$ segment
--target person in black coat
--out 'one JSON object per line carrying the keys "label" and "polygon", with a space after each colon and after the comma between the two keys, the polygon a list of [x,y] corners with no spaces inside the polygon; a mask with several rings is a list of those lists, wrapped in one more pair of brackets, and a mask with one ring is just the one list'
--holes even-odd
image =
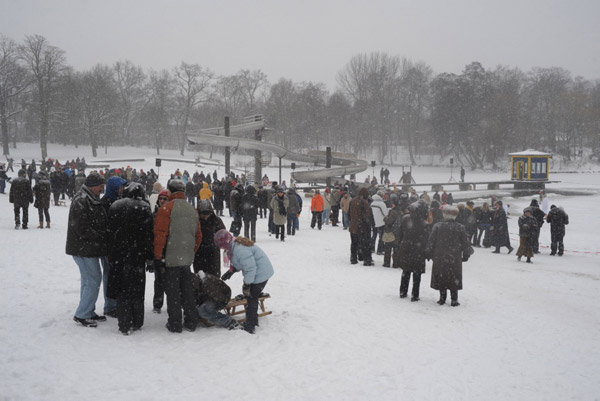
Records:
{"label": "person in black coat", "polygon": [[530,204],[531,211],[533,216],[537,222],[537,228],[534,234],[535,236],[533,244],[533,251],[535,254],[539,253],[539,238],[541,230],[542,225],[544,224],[545,214],[539,207],[539,203],[538,203],[537,199],[533,199]]}
{"label": "person in black coat", "polygon": [[239,236],[242,226],[243,211],[242,206],[242,197],[244,194],[244,189],[242,184],[237,184],[230,193],[230,198],[229,205],[230,213],[233,218],[230,229],[229,231],[235,236]]}
{"label": "person in black coat", "polygon": [[246,193],[242,196],[241,203],[242,216],[244,225],[244,236],[250,239],[255,242],[256,240],[256,224],[258,212],[258,198],[256,194],[256,190],[254,186],[250,186],[246,189]]}
{"label": "person in black coat", "polygon": [[532,207],[528,207],[523,210],[523,215],[519,217],[518,223],[519,229],[520,245],[516,252],[517,258],[520,261],[523,255],[527,258],[526,263],[532,263],[531,259],[534,254],[533,248],[536,237],[536,231],[538,231],[536,218],[532,216]]}
{"label": "person in black coat", "polygon": [[557,207],[552,204],[550,210],[545,220],[550,224],[551,230],[551,251],[550,255],[555,255],[558,249],[558,255],[562,256],[564,252],[564,248],[563,239],[565,235],[565,225],[569,225],[569,218],[568,216],[562,207]]}
{"label": "person in black coat", "polygon": [[440,293],[440,298],[438,304],[443,305],[446,300],[448,290],[450,290],[451,296],[451,306],[459,306],[458,297],[458,290],[462,290],[462,263],[466,261],[473,253],[473,249],[467,237],[466,231],[463,225],[454,221],[458,213],[458,208],[447,205],[442,208],[444,219],[445,220],[434,225],[428,240],[425,252],[427,259],[433,259],[431,278],[431,288],[438,290]]}
{"label": "person in black coat", "polygon": [[28,229],[28,212],[29,204],[33,202],[33,194],[30,181],[27,177],[27,172],[22,168],[18,173],[18,177],[12,181],[9,196],[9,202],[14,204],[15,229],[18,229],[21,225],[20,211],[23,210],[22,229]]}
{"label": "person in black coat", "polygon": [[217,216],[223,216],[224,202],[224,193],[223,184],[219,181],[215,181],[212,187],[213,197],[214,211]]}
{"label": "person in black coat", "polygon": [[488,202],[484,202],[482,206],[474,209],[474,213],[476,220],[478,229],[478,233],[474,242],[475,246],[479,247],[482,245],[486,248],[490,247],[491,240],[490,235],[490,231],[493,213],[489,206]]}
{"label": "person in black coat", "polygon": [[188,179],[188,181],[186,184],[185,188],[185,192],[186,200],[195,207],[196,207],[196,197],[198,196],[198,192],[197,187],[191,179]]}
{"label": "person in black coat", "polygon": [[260,185],[257,193],[258,201],[258,208],[259,214],[261,219],[267,217],[268,201],[268,194],[267,192],[262,185]]}
{"label": "person in black coat", "polygon": [[50,203],[51,185],[49,180],[48,180],[45,172],[41,171],[38,176],[40,176],[36,184],[33,188],[33,190],[35,197],[34,207],[38,209],[39,219],[40,224],[39,224],[38,228],[43,229],[44,227],[43,223],[45,215],[46,221],[46,228],[50,228],[50,218],[49,211]]}
{"label": "person in black coat", "polygon": [[226,228],[222,220],[215,214],[209,199],[198,200],[198,210],[202,233],[202,242],[195,255],[193,265],[194,273],[201,271],[209,275],[220,277],[221,265],[220,254],[220,250],[214,243],[214,234],[218,231]]}
{"label": "person in black coat", "polygon": [[138,330],[143,326],[144,318],[145,271],[146,261],[153,259],[153,220],[152,211],[145,195],[145,188],[140,183],[129,183],[123,190],[121,199],[116,200],[110,207],[108,217],[108,230],[109,234],[108,255],[110,262],[110,269],[107,293],[109,297],[117,300],[117,315],[119,330],[123,335],[128,335],[131,329]]}
{"label": "person in black coat", "polygon": [[421,276],[425,271],[426,260],[425,251],[429,234],[429,226],[426,221],[430,209],[424,200],[420,200],[411,204],[408,208],[409,214],[402,217],[397,240],[399,241],[399,256],[398,261],[399,267],[403,269],[400,287],[400,298],[407,297],[411,274],[413,278],[413,284],[411,302],[419,301],[420,283]]}
{"label": "person in black coat", "polygon": [[494,203],[495,209],[492,216],[491,237],[491,246],[495,247],[494,253],[500,253],[500,248],[506,246],[509,254],[514,250],[510,243],[507,218],[506,213],[504,210],[502,201],[499,200]]}

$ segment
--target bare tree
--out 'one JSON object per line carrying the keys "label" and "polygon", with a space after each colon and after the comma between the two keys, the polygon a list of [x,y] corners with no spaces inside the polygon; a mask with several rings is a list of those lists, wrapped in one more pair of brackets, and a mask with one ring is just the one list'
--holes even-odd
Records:
{"label": "bare tree", "polygon": [[180,120],[181,123],[180,128],[180,154],[184,155],[186,140],[186,133],[192,111],[198,104],[207,100],[209,96],[208,90],[209,90],[211,81],[214,75],[208,69],[204,69],[200,66],[196,64],[189,64],[182,62],[180,66],[174,69],[175,84],[177,89],[176,95],[179,104]]}
{"label": "bare tree", "polygon": [[22,111],[18,102],[18,97],[28,88],[30,81],[27,76],[25,69],[18,63],[18,48],[14,41],[3,36],[0,36],[0,127],[2,136],[3,150],[3,155],[9,155],[9,119]]}
{"label": "bare tree", "polygon": [[151,133],[151,138],[158,155],[160,155],[160,150],[163,146],[164,141],[168,134],[174,106],[174,81],[168,70],[163,70],[159,72],[151,72],[147,90],[149,94],[149,98],[141,113],[140,119],[145,130]]}
{"label": "bare tree", "polygon": [[43,36],[37,35],[26,36],[24,44],[19,47],[21,59],[25,62],[36,83],[36,93],[35,91],[37,109],[40,125],[40,143],[42,160],[47,158],[47,143],[50,120],[50,116],[53,104],[55,100],[55,87],[65,67],[65,62],[64,51],[54,46],[51,46]]}
{"label": "bare tree", "polygon": [[249,114],[257,112],[255,109],[258,95],[264,97],[265,93],[269,85],[266,74],[259,70],[241,70],[237,75],[237,81],[239,85],[241,94],[245,102],[245,106],[246,108],[245,113]]}
{"label": "bare tree", "polygon": [[119,61],[113,67],[116,85],[119,95],[119,112],[121,121],[120,132],[124,135],[126,144],[130,144],[131,131],[133,123],[139,113],[147,100],[147,95],[144,90],[146,82],[146,76],[140,66],[133,65],[130,61]]}

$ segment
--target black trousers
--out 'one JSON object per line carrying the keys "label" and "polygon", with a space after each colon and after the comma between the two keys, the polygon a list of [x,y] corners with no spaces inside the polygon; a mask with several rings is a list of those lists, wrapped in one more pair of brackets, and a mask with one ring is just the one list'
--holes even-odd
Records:
{"label": "black trousers", "polygon": [[336,205],[332,205],[331,208],[331,218],[332,224],[333,226],[337,226],[339,222],[339,213],[340,207]]}
{"label": "black trousers", "polygon": [[60,192],[53,192],[54,203],[56,207],[57,206],[59,205],[60,196]]}
{"label": "black trousers", "polygon": [[41,224],[44,220],[44,215],[48,224],[50,221],[49,208],[43,208],[39,207],[38,210],[39,220]]}
{"label": "black trousers", "polygon": [[281,237],[281,241],[284,241],[285,233],[285,225],[274,225],[275,235],[276,239],[277,238]]}
{"label": "black trousers", "polygon": [[138,329],[142,327],[144,322],[144,301],[145,279],[145,266],[133,266],[125,264],[123,273],[121,293],[117,298],[117,315],[119,330],[122,332],[127,332],[132,329]]}
{"label": "black trousers", "polygon": [[408,270],[403,270],[401,278],[400,290],[400,294],[407,294],[410,281],[410,277],[412,273],[413,278],[412,297],[419,298],[420,286],[421,277],[421,273],[406,271]]}
{"label": "black trousers", "polygon": [[551,253],[555,255],[558,249],[558,254],[561,255],[564,253],[564,246],[563,242],[564,234],[559,234],[551,233]]}
{"label": "black trousers", "polygon": [[15,204],[14,209],[15,225],[17,225],[21,224],[20,213],[20,209],[23,209],[23,213],[22,224],[23,227],[27,227],[28,223],[28,204],[27,206],[23,206]]}
{"label": "black trousers", "polygon": [[322,212],[313,211],[312,214],[311,224],[311,228],[314,228],[315,226],[316,224],[320,230],[322,227]]}
{"label": "black trousers", "polygon": [[[164,286],[167,299],[168,325],[172,331],[181,331],[184,324],[189,329],[194,330],[198,323],[198,316],[195,304],[194,292],[192,276],[193,276],[189,266],[180,266],[176,267],[166,267],[164,275]],[[182,306],[184,314],[184,320],[182,323]]]}
{"label": "black trousers", "polygon": [[244,236],[247,238],[251,239],[252,241],[256,241],[256,220],[254,219],[252,220],[244,220]]}
{"label": "black trousers", "polygon": [[163,281],[165,281],[163,277],[164,273],[159,270],[155,270],[154,275],[154,290],[153,303],[153,307],[157,309],[161,309],[164,303],[164,294],[165,294]]}
{"label": "black trousers", "polygon": [[255,326],[258,324],[258,301],[262,292],[266,285],[268,280],[261,283],[251,284],[250,289],[250,296],[247,300],[246,318],[245,325],[247,331],[254,331]]}

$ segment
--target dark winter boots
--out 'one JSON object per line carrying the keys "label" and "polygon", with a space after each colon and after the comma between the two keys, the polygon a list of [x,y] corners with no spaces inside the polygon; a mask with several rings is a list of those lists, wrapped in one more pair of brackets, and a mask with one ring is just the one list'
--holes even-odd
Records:
{"label": "dark winter boots", "polygon": [[440,299],[436,302],[440,305],[444,305],[446,301],[447,295],[447,291],[445,290],[440,290]]}

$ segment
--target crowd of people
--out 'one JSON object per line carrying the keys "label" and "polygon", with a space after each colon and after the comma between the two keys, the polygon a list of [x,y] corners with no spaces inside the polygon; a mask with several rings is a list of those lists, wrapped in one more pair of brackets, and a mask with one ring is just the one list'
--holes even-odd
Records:
{"label": "crowd of people", "polygon": [[[165,327],[171,332],[194,331],[200,319],[231,329],[242,328],[253,334],[257,323],[258,299],[274,270],[267,256],[256,244],[257,219],[266,219],[269,234],[282,241],[297,234],[304,201],[294,188],[272,181],[265,175],[259,183],[249,183],[245,176],[232,173],[219,179],[217,173],[174,171],[164,189],[153,169],[146,172],[129,167],[96,171],[85,176],[85,159],[69,163],[80,170],[74,175],[70,165],[44,164],[38,172],[34,162],[11,181],[9,201],[14,204],[15,228],[28,229],[28,206],[33,202],[39,213],[39,228],[50,228],[51,193],[57,206],[61,194],[71,199],[66,250],[75,260],[81,275],[81,298],[73,319],[83,326],[94,327],[108,316],[117,318],[120,332],[128,334],[143,327],[146,270],[154,274],[153,312],[160,314],[166,298],[168,319]],[[311,228],[321,230],[324,225],[339,226],[350,233],[350,263],[374,266],[372,254],[383,255],[383,266],[402,269],[399,296],[406,299],[412,277],[411,302],[419,301],[421,275],[425,273],[426,261],[433,260],[430,287],[440,292],[439,304],[444,305],[449,290],[452,306],[458,306],[458,291],[462,289],[462,263],[468,260],[475,247],[494,248],[493,254],[505,247],[512,252],[505,204],[495,197],[477,206],[471,201],[455,204],[452,194],[442,189],[431,196],[425,191],[420,195],[408,184],[379,185],[375,178],[367,185],[358,185],[352,181],[314,190],[310,197]],[[561,207],[549,206],[544,193],[540,191],[540,203],[534,198],[518,220],[520,242],[516,254],[519,261],[524,256],[529,264],[539,249],[539,234],[544,221],[551,225],[551,255],[563,256],[565,228],[569,217]],[[225,282],[235,271],[242,271],[244,278],[242,293],[248,299],[247,320],[243,326],[221,312],[231,297],[231,290]],[[94,311],[101,283],[105,298],[103,316]],[[228,229],[221,220],[226,208],[232,221]],[[4,170],[0,168],[1,190],[9,179]],[[222,276],[220,250],[224,250],[225,272]],[[382,169],[380,179],[389,182],[389,171]]]}

